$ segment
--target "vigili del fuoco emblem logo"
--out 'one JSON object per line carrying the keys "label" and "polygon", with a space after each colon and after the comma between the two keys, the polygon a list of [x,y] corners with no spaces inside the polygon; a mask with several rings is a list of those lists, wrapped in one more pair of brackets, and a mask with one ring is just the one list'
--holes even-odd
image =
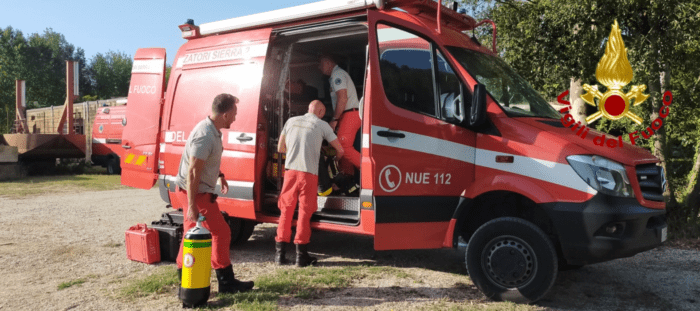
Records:
{"label": "vigili del fuoco emblem logo", "polygon": [[[643,119],[631,111],[629,107],[639,105],[648,99],[649,95],[644,93],[647,85],[633,85],[626,93],[623,89],[632,81],[634,75],[631,65],[627,57],[627,52],[616,20],[611,30],[605,49],[605,53],[599,62],[596,69],[596,79],[608,89],[603,93],[595,86],[584,84],[583,88],[586,93],[580,96],[583,101],[591,106],[598,107],[598,111],[587,117],[586,122],[590,124],[603,117],[612,121],[624,118],[629,118],[638,125],[642,125]],[[641,136],[645,139],[650,138],[663,124],[663,119],[667,117],[670,111],[670,105],[672,101],[672,95],[670,91],[666,91],[663,96],[663,105],[659,111],[659,118],[655,119],[649,127],[642,131]],[[561,120],[564,126],[569,127],[584,139],[588,131],[586,126],[574,121],[573,117],[569,112],[571,103],[562,99],[569,94],[568,89],[557,97],[558,102],[569,106],[559,111],[566,114]],[[607,146],[611,148],[622,147],[622,136],[615,139],[606,139],[605,134],[594,139],[595,144],[601,146]],[[632,144],[636,144],[635,140],[640,138],[639,132],[635,131],[628,134]]]}

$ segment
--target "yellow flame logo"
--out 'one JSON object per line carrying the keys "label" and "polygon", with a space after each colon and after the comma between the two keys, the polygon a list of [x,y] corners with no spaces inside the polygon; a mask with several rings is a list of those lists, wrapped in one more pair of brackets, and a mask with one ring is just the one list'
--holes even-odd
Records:
{"label": "yellow flame logo", "polygon": [[640,85],[632,86],[628,93],[623,93],[622,88],[626,86],[633,78],[633,71],[628,59],[627,54],[617,21],[615,21],[609,36],[604,55],[599,62],[596,69],[596,78],[601,84],[605,85],[608,89],[604,94],[597,90],[597,87],[584,84],[583,89],[587,92],[579,97],[590,105],[599,107],[599,111],[587,117],[586,122],[591,123],[602,117],[612,120],[616,120],[627,117],[638,124],[642,124],[642,119],[638,116],[629,110],[630,104],[636,106],[644,102],[650,96],[642,93],[646,90],[646,85]]}

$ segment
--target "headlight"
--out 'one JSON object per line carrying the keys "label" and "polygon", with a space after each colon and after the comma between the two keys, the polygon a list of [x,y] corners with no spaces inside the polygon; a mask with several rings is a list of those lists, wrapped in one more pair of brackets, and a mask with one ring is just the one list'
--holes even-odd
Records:
{"label": "headlight", "polygon": [[567,160],[576,173],[587,183],[593,188],[598,191],[606,194],[623,197],[634,197],[633,191],[627,176],[625,168],[621,164],[599,156],[580,155],[567,156]]}

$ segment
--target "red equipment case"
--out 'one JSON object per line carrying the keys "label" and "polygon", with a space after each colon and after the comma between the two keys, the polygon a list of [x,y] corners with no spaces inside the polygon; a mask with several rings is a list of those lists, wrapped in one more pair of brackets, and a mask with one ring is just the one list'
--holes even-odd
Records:
{"label": "red equipment case", "polygon": [[159,235],[157,230],[150,228],[148,228],[146,224],[138,224],[131,227],[125,232],[125,242],[127,250],[127,257],[131,260],[142,262],[149,264],[159,262],[161,261],[160,247],[159,242]]}

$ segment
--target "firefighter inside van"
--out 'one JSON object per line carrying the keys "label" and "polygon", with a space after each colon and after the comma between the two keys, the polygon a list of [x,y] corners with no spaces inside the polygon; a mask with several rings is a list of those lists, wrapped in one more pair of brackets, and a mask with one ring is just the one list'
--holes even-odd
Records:
{"label": "firefighter inside van", "polygon": [[[337,63],[337,58],[333,55],[328,53],[324,53],[320,55],[319,64],[319,69],[325,75],[329,76],[330,92],[333,109],[333,117],[329,124],[333,130],[337,130],[337,135],[340,143],[346,152],[345,158],[341,159],[339,165],[340,170],[346,176],[351,176],[355,175],[355,170],[360,168],[360,153],[352,147],[361,125],[361,121],[359,115],[359,102],[355,85],[347,71],[343,70]],[[359,189],[355,182],[345,182],[340,192],[350,193]],[[327,194],[327,191],[320,191],[319,194]]]}
{"label": "firefighter inside van", "polygon": [[294,81],[287,80],[285,87],[285,96],[288,96],[290,100],[287,103],[288,114],[291,116],[296,116],[306,114],[308,107],[308,103],[313,100],[318,98],[318,89],[309,85],[302,79],[298,79]]}
{"label": "firefighter inside van", "polygon": [[318,168],[321,148],[324,139],[336,150],[336,158],[343,158],[344,150],[329,124],[321,119],[325,114],[326,109],[323,103],[317,99],[309,103],[308,114],[291,118],[285,123],[280,136],[278,148],[278,153],[286,153],[284,181],[278,202],[280,214],[276,238],[276,246],[275,262],[279,265],[286,264],[286,247],[291,239],[291,227],[295,208],[298,201],[299,209],[297,223],[297,229],[294,241],[296,245],[296,266],[303,267],[317,263],[317,258],[309,256],[307,249],[311,234],[310,221],[312,215],[317,209]]}
{"label": "firefighter inside van", "polygon": [[[183,151],[176,180],[177,187],[176,198],[181,202],[181,206],[187,206],[184,210],[184,225],[183,232],[187,232],[196,225],[199,214],[205,215],[206,220],[203,225],[212,233],[212,244],[211,267],[215,269],[219,285],[219,293],[233,293],[247,291],[254,287],[254,283],[250,281],[246,282],[235,279],[229,256],[231,234],[230,229],[223,216],[216,201],[217,196],[215,192],[218,179],[221,183],[221,192],[225,195],[228,191],[228,185],[224,175],[220,171],[220,167],[223,148],[221,128],[228,129],[236,118],[238,98],[230,94],[219,94],[214,98],[212,106],[212,113],[193,128]],[[177,257],[178,275],[182,275],[184,237]]]}

